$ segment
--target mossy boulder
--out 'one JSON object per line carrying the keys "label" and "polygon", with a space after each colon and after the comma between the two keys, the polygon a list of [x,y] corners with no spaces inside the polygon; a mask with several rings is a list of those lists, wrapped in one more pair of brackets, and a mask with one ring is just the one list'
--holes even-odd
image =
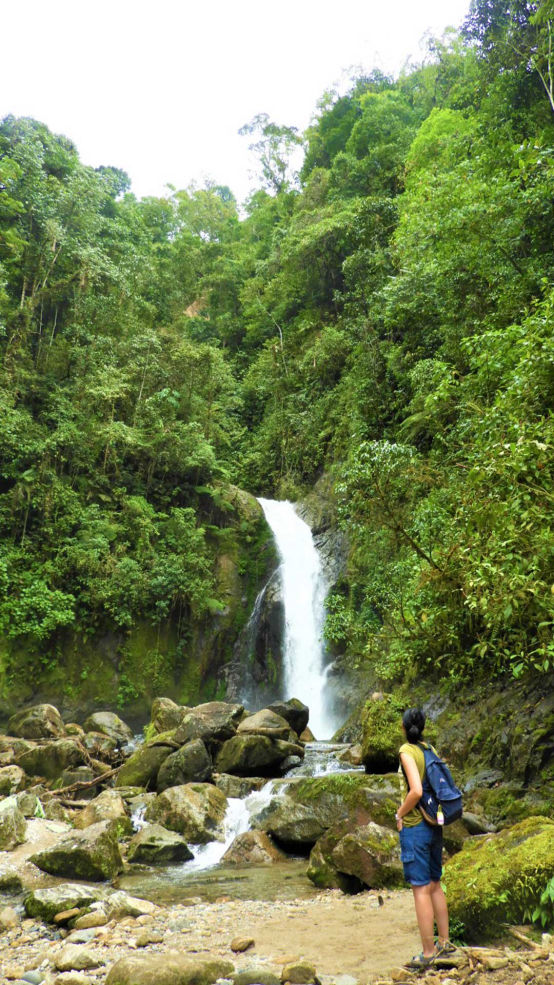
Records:
{"label": "mossy boulder", "polygon": [[98,732],[105,735],[117,743],[124,744],[133,739],[133,733],[130,727],[115,713],[105,711],[103,712],[95,712],[86,719],[83,726],[85,732]]}
{"label": "mossy boulder", "polygon": [[30,917],[37,917],[47,922],[53,922],[55,914],[75,908],[81,908],[92,904],[102,898],[103,891],[93,887],[76,884],[66,883],[54,887],[33,890],[26,897],[24,903],[26,914]]}
{"label": "mossy boulder", "polygon": [[332,859],[332,853],[337,844],[343,839],[345,835],[351,832],[355,826],[353,822],[348,820],[343,820],[333,825],[317,840],[310,853],[307,874],[308,878],[319,888],[337,888],[346,893],[355,893],[360,891],[363,887],[360,880],[339,872]]}
{"label": "mossy boulder", "polygon": [[177,728],[181,723],[184,717],[189,713],[191,709],[185,706],[179,705],[171,699],[167,697],[160,696],[155,698],[152,704],[150,725],[153,732],[158,733]]}
{"label": "mossy boulder", "polygon": [[400,848],[397,834],[377,824],[370,823],[346,834],[337,844],[331,852],[331,860],[339,872],[358,878],[366,887],[377,888],[404,885],[403,869],[400,858]]}
{"label": "mossy boulder", "polygon": [[405,741],[401,727],[401,720],[403,708],[399,701],[391,694],[375,694],[366,704],[362,713],[362,761],[367,773],[386,773],[398,769],[398,751],[403,741]]}
{"label": "mossy boulder", "polygon": [[145,819],[150,822],[156,822],[169,829],[182,834],[186,841],[197,844],[203,844],[213,840],[224,840],[224,820],[227,803],[225,795],[213,785],[204,783],[191,783],[166,789],[146,808]]}
{"label": "mossy boulder", "polygon": [[113,822],[118,837],[122,838],[132,834],[133,830],[132,823],[128,815],[122,798],[116,790],[107,789],[101,793],[76,815],[73,822],[76,829],[82,830],[94,824],[109,820]]}
{"label": "mossy boulder", "polygon": [[169,787],[181,785],[191,782],[203,782],[210,778],[212,770],[212,761],[202,740],[196,739],[186,743],[166,758],[159,769],[157,777],[157,791],[161,792]]}
{"label": "mossy boulder", "polygon": [[9,719],[8,728],[11,735],[32,740],[55,738],[63,736],[65,731],[63,721],[57,708],[50,704],[38,704],[18,712]]}
{"label": "mossy boulder", "polygon": [[116,822],[105,821],[90,826],[81,831],[75,831],[65,836],[54,846],[34,855],[30,859],[38,868],[52,875],[95,882],[110,879],[122,871],[123,865],[117,841]]}
{"label": "mossy boulder", "polygon": [[71,738],[62,738],[48,741],[29,749],[17,756],[16,764],[30,776],[39,776],[48,779],[57,779],[65,770],[84,764],[84,751],[78,740]]}
{"label": "mossy boulder", "polygon": [[134,863],[153,864],[165,864],[190,860],[193,855],[182,836],[157,824],[147,824],[130,839],[127,854],[127,860]]}
{"label": "mossy boulder", "polygon": [[468,839],[461,850],[446,865],[443,878],[451,917],[463,923],[468,939],[477,939],[497,930],[504,922],[521,923],[528,910],[534,907],[546,885],[554,874],[554,820],[544,817],[531,817],[498,833]]}
{"label": "mossy boulder", "polygon": [[308,778],[288,785],[286,795],[275,797],[266,809],[252,819],[253,825],[267,832],[290,850],[304,851],[312,847],[327,830],[339,822],[348,820],[354,827],[373,822],[394,827],[394,815],[399,799],[399,785],[397,775],[379,776],[369,776],[359,773],[336,773],[324,777]]}
{"label": "mossy boulder", "polygon": [[155,740],[142,746],[133,753],[120,769],[115,782],[116,788],[136,786],[146,788],[155,788],[159,770],[163,763],[175,750],[175,743],[167,744],[163,742],[161,736]]}
{"label": "mossy boulder", "polygon": [[306,729],[309,719],[309,707],[297,698],[292,698],[286,701],[276,701],[267,706],[269,709],[286,720],[289,724],[292,730],[299,735]]}
{"label": "mossy boulder", "polygon": [[288,756],[304,756],[304,750],[302,746],[279,739],[272,739],[266,735],[252,734],[234,735],[223,744],[216,758],[215,767],[218,772],[247,776],[274,771]]}
{"label": "mossy boulder", "polygon": [[0,768],[0,796],[8,796],[24,788],[26,781],[26,776],[23,770],[19,766],[12,765]]}

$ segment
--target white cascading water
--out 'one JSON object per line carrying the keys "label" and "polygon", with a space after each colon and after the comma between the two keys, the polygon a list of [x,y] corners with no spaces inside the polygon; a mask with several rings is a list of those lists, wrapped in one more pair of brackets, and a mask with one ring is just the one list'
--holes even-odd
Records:
{"label": "white cascading water", "polygon": [[309,726],[317,740],[330,739],[336,727],[326,701],[326,671],[324,667],[324,650],[323,631],[325,614],[324,603],[328,588],[319,554],[315,546],[310,528],[297,514],[293,504],[287,501],[276,501],[259,498],[267,523],[272,531],[281,561],[280,573],[285,615],[285,632],[283,657],[285,698],[298,698],[310,708]]}

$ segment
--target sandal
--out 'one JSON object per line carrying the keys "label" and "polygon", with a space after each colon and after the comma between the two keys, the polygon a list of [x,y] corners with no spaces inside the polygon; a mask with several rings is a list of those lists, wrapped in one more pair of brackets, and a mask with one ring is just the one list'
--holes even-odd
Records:
{"label": "sandal", "polygon": [[420,954],[415,956],[408,962],[403,967],[416,970],[424,970],[432,966],[438,954],[435,953],[427,957],[421,952]]}
{"label": "sandal", "polygon": [[441,942],[438,939],[435,944],[435,957],[443,956],[451,954],[458,950],[456,946],[448,939]]}

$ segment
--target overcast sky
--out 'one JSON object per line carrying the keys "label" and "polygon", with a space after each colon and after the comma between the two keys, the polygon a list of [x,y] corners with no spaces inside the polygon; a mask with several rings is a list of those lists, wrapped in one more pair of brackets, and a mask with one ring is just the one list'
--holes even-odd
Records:
{"label": "overcast sky", "polygon": [[252,186],[248,139],[237,135],[238,129],[260,112],[267,112],[275,122],[305,129],[315,111],[317,100],[352,68],[397,73],[409,57],[417,63],[425,55],[424,36],[441,34],[448,25],[459,27],[469,7],[469,0],[237,0],[33,0],[4,0],[1,6],[0,118],[9,113],[34,117],[75,141],[84,164],[111,165],[127,170],[137,196],[163,194],[167,182],[180,188],[209,178],[230,186],[241,201]]}

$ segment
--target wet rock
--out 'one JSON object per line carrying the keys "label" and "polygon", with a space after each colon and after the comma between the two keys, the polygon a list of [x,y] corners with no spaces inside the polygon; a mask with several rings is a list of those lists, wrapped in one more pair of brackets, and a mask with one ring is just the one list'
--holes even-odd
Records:
{"label": "wet rock", "polygon": [[189,711],[176,731],[175,738],[178,743],[183,744],[195,738],[211,741],[225,741],[235,735],[238,725],[244,715],[244,707],[240,704],[214,701],[199,705]]}
{"label": "wet rock", "polygon": [[240,834],[236,837],[223,856],[222,861],[228,864],[244,865],[249,864],[255,865],[268,864],[281,860],[286,857],[275,845],[265,832],[251,830]]}
{"label": "wet rock", "polygon": [[285,718],[267,708],[259,711],[254,714],[247,717],[238,725],[237,732],[238,735],[264,735],[270,738],[288,740],[290,735],[290,727],[288,722]]}
{"label": "wet rock", "polygon": [[25,773],[21,768],[15,765],[11,765],[0,768],[0,796],[8,796],[19,791],[24,787],[27,780]]}
{"label": "wet rock", "polygon": [[366,886],[373,888],[381,888],[387,886],[403,886],[404,880],[398,838],[394,832],[373,823],[356,829],[342,838],[331,852],[331,859],[338,871],[358,879]]}
{"label": "wet rock", "polygon": [[54,965],[59,971],[84,970],[97,967],[104,962],[96,955],[79,945],[71,944],[67,944],[54,958]]}
{"label": "wet rock", "polygon": [[25,899],[24,903],[26,914],[30,917],[37,917],[47,922],[53,922],[54,916],[59,912],[75,907],[86,907],[101,898],[102,891],[89,886],[67,883],[50,888],[33,890]]}
{"label": "wet rock", "polygon": [[315,741],[315,737],[313,733],[309,727],[307,727],[299,734],[299,740],[303,743],[309,743]]}
{"label": "wet rock", "polygon": [[554,871],[554,820],[542,817],[532,817],[500,832],[466,840],[461,851],[447,862],[443,877],[448,896],[448,902],[451,918],[461,920],[464,924],[469,939],[483,936],[504,922],[521,923],[528,907],[535,905]]}
{"label": "wet rock", "polygon": [[137,786],[145,788],[155,787],[159,770],[162,764],[174,750],[174,745],[167,745],[163,744],[147,744],[138,748],[123,765],[118,772],[115,784],[116,787]]}
{"label": "wet rock", "polygon": [[282,968],[281,975],[281,982],[289,982],[293,985],[313,985],[318,982],[315,966],[309,962],[305,961],[296,961],[287,964]]}
{"label": "wet rock", "polygon": [[297,755],[304,756],[303,747],[282,740],[272,739],[267,736],[243,734],[233,737],[224,743],[215,760],[215,765],[218,772],[230,773],[241,775],[254,775],[259,771],[267,772],[271,767],[275,768],[290,755]]}
{"label": "wet rock", "polygon": [[54,706],[48,704],[39,704],[18,712],[9,719],[8,728],[11,735],[31,740],[37,740],[62,737],[65,733],[64,723],[59,712]]}
{"label": "wet rock", "polygon": [[5,851],[11,851],[18,845],[24,843],[26,836],[26,824],[25,817],[19,809],[14,796],[0,802],[0,850]]}
{"label": "wet rock", "polygon": [[[109,972],[106,981],[106,985],[212,985],[220,978],[227,977],[234,969],[230,962],[220,959],[194,959],[176,951],[170,951],[163,954],[154,954],[124,957],[116,962]],[[277,981],[270,985],[278,985]]]}
{"label": "wet rock", "polygon": [[145,815],[145,820],[156,822],[183,835],[186,841],[197,844],[206,843],[212,840],[223,840],[224,834],[223,825],[227,802],[225,796],[215,786],[208,784],[186,784],[167,789],[157,796],[153,803],[148,806]]}
{"label": "wet rock", "polygon": [[315,815],[309,806],[295,803],[290,797],[285,796],[275,799],[270,807],[251,818],[251,824],[270,834],[288,849],[302,851],[314,845],[317,840],[326,830],[328,825]]}
{"label": "wet rock", "polygon": [[210,778],[212,770],[212,761],[202,740],[195,739],[186,743],[178,750],[168,756],[160,767],[157,778],[157,788],[159,793],[169,787],[181,785],[191,782],[202,782]]}
{"label": "wet rock", "polygon": [[227,797],[243,799],[254,791],[259,790],[268,782],[266,777],[239,777],[228,774],[222,773],[212,775],[212,779],[215,784]]}
{"label": "wet rock", "polygon": [[296,698],[292,698],[286,701],[275,701],[268,705],[268,709],[272,711],[286,720],[293,731],[299,735],[307,728],[309,717],[309,707]]}
{"label": "wet rock", "polygon": [[97,732],[102,733],[117,743],[123,745],[133,739],[133,733],[130,727],[116,714],[109,712],[98,712],[89,716],[84,723],[83,727],[86,732]]}
{"label": "wet rock", "polygon": [[53,875],[82,880],[99,881],[111,879],[122,870],[123,866],[113,822],[107,821],[88,826],[82,831],[77,830],[64,837],[55,845],[29,858],[38,868]]}
{"label": "wet rock", "polygon": [[44,777],[48,779],[56,779],[66,770],[72,767],[82,765],[84,761],[83,749],[78,740],[71,738],[59,738],[36,746],[17,756],[17,763],[28,775]]}
{"label": "wet rock", "polygon": [[173,862],[184,861],[191,859],[193,855],[182,836],[157,824],[148,824],[135,834],[130,840],[127,853],[127,860],[130,862],[148,864],[165,864]]}
{"label": "wet rock", "polygon": [[119,838],[132,834],[132,824],[126,810],[123,800],[117,791],[109,789],[102,792],[74,817],[74,827],[81,830],[103,821],[116,821],[116,828]]}

